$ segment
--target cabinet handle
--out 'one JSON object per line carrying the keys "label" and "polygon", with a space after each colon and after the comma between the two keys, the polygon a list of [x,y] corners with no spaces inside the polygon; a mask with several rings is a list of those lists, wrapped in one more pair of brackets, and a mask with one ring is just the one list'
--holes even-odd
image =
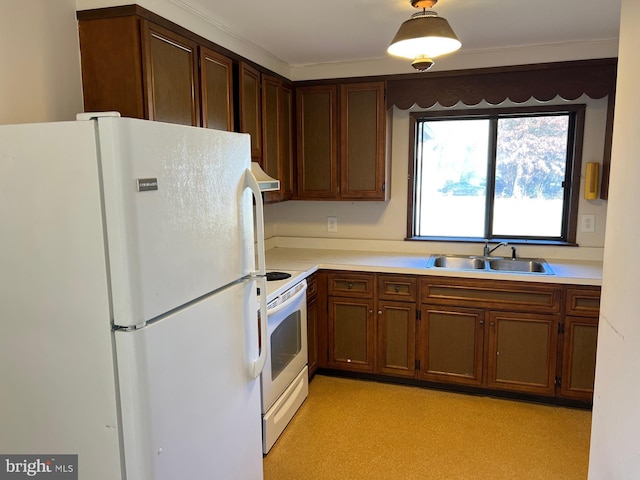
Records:
{"label": "cabinet handle", "polygon": [[354,284],[350,283],[348,285],[348,289],[352,289],[353,285]]}
{"label": "cabinet handle", "polygon": [[397,286],[394,288],[395,292],[395,293],[399,293],[399,287]]}
{"label": "cabinet handle", "polygon": [[495,326],[495,322],[491,321],[493,322],[490,322],[490,326],[493,327]]}
{"label": "cabinet handle", "polygon": [[485,321],[484,323],[484,320],[480,320],[479,323],[480,325],[484,325]]}
{"label": "cabinet handle", "polygon": [[383,312],[380,310],[378,312],[379,315],[382,315]]}
{"label": "cabinet handle", "polygon": [[372,314],[373,312],[373,310],[369,310],[369,314]]}

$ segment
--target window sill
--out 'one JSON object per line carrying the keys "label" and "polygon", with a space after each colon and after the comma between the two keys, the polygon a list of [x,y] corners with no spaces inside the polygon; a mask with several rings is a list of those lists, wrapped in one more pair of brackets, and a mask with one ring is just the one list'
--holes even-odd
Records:
{"label": "window sill", "polygon": [[[566,247],[578,247],[578,243],[573,243],[557,240],[548,240],[513,238],[494,238],[489,239],[489,243],[506,242],[512,245],[520,245]],[[405,238],[405,241],[434,242],[451,243],[472,243],[483,244],[488,240],[479,238],[453,237],[438,237],[415,236]]]}

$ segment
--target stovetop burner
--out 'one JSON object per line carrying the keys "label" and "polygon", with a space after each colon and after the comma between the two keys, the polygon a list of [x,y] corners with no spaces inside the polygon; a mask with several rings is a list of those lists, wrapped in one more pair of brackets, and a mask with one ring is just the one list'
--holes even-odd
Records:
{"label": "stovetop burner", "polygon": [[267,281],[276,281],[283,280],[287,279],[291,277],[291,273],[281,272],[266,272],[266,277]]}

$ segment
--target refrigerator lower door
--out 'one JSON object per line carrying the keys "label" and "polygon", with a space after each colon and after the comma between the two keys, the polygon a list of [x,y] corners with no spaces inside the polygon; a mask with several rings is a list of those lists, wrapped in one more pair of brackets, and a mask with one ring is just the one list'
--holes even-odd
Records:
{"label": "refrigerator lower door", "polygon": [[245,281],[209,296],[136,331],[116,331],[116,338],[124,443],[124,452],[127,478],[146,480],[165,480],[207,478],[247,480],[263,479],[262,463],[260,389],[259,381],[252,376],[252,365],[258,353],[258,324],[254,281]]}

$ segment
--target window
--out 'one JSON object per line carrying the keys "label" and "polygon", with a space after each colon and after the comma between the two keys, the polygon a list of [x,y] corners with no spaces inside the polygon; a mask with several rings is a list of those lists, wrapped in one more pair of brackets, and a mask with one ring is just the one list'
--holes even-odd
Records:
{"label": "window", "polygon": [[575,243],[575,238],[584,111],[584,104],[558,107],[497,109],[493,110],[455,110],[444,112],[412,113],[414,154],[410,166],[410,208],[408,237],[449,240],[497,239],[514,241]]}

